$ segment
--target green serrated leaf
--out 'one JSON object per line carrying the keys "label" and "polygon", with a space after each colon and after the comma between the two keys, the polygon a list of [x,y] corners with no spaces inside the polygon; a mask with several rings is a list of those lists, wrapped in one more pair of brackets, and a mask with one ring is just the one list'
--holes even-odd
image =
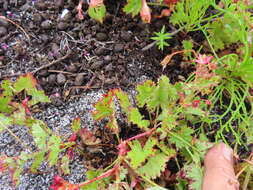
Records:
{"label": "green serrated leaf", "polygon": [[58,157],[61,150],[60,148],[61,142],[61,138],[57,136],[53,135],[49,138],[48,145],[48,149],[50,150],[48,158],[49,164],[50,168],[51,167],[57,163]]}
{"label": "green serrated leaf", "polygon": [[192,190],[201,190],[202,188],[203,171],[201,167],[194,164],[192,164],[190,165],[185,168],[187,178],[191,179],[192,181],[189,185]]}
{"label": "green serrated leaf", "polygon": [[120,105],[125,113],[128,114],[129,111],[132,106],[132,104],[130,102],[128,95],[121,90],[117,90],[116,93],[116,95],[119,101]]}
{"label": "green serrated leaf", "polygon": [[48,135],[39,124],[40,123],[37,123],[33,124],[31,128],[33,137],[36,144],[40,150],[43,150],[46,146],[46,140]]}
{"label": "green serrated leaf", "polygon": [[1,132],[6,129],[6,128],[12,124],[12,119],[9,117],[5,116],[5,115],[0,113],[0,132]]}
{"label": "green serrated leaf", "polygon": [[137,15],[141,10],[142,5],[142,1],[140,0],[127,0],[127,3],[123,9],[123,11],[127,14],[131,14],[133,17]]}
{"label": "green serrated leaf", "polygon": [[143,120],[143,116],[142,116],[137,108],[134,108],[130,110],[129,121],[133,123],[134,124],[135,124],[140,128],[142,128],[147,129],[150,123],[148,120]]}
{"label": "green serrated leaf", "polygon": [[132,167],[135,169],[139,167],[150,155],[154,154],[153,146],[156,144],[156,141],[150,138],[149,138],[144,147],[143,148],[138,140],[132,141],[134,142],[129,143],[129,145],[131,149],[132,150],[128,152],[127,156],[130,160],[131,166]]}
{"label": "green serrated leaf", "polygon": [[36,173],[37,171],[37,170],[41,164],[45,159],[45,154],[46,152],[44,151],[40,151],[42,152],[39,152],[34,155],[34,159],[32,164],[30,168],[32,172]]}
{"label": "green serrated leaf", "polygon": [[88,13],[90,17],[101,23],[103,23],[103,21],[105,17],[106,13],[106,9],[105,5],[101,4],[103,5],[100,5],[96,7],[89,7],[88,9]]}
{"label": "green serrated leaf", "polygon": [[[81,187],[81,190],[92,190],[103,189],[104,186],[105,188],[105,181],[103,180],[99,180],[95,181],[92,183],[88,185]],[[86,176],[87,180],[90,180],[96,177],[97,177],[103,173],[103,172],[99,170],[93,171],[94,170],[89,170],[86,172]]]}
{"label": "green serrated leaf", "polygon": [[29,105],[34,105],[38,103],[42,103],[43,101],[43,103],[50,102],[50,101],[49,97],[45,95],[44,91],[40,90],[35,89],[37,88],[34,88],[30,89],[27,91],[30,96],[31,94],[32,98],[29,102]]}
{"label": "green serrated leaf", "polygon": [[158,83],[156,88],[154,90],[151,95],[151,98],[147,105],[147,107],[151,110],[153,110],[158,107],[165,108],[171,103],[177,99],[177,97],[178,97],[176,88],[172,86],[169,82],[169,79],[165,76],[161,76]]}
{"label": "green serrated leaf", "polygon": [[13,120],[13,124],[22,125],[24,125],[26,120],[26,116],[25,109],[23,107],[19,106],[18,110],[15,111],[12,116]]}
{"label": "green serrated leaf", "polygon": [[138,93],[136,97],[137,102],[139,107],[144,107],[145,103],[146,105],[147,103],[151,97],[151,95],[153,91],[155,88],[154,83],[152,81],[148,80],[146,81],[142,84],[141,85],[137,85],[136,89]]}
{"label": "green serrated leaf", "polygon": [[81,128],[81,120],[78,116],[78,118],[75,118],[72,123],[71,128],[74,133],[77,133]]}
{"label": "green serrated leaf", "polygon": [[113,104],[114,93],[113,91],[109,91],[95,106],[96,110],[97,111],[93,112],[93,119],[95,120],[99,120],[113,115],[114,111],[113,108],[114,108],[113,106],[114,102]]}
{"label": "green serrated leaf", "polygon": [[168,160],[168,157],[163,153],[158,153],[153,156],[149,158],[146,164],[138,169],[137,170],[139,174],[144,176],[148,178],[149,179],[154,179],[160,176],[161,172],[165,170],[166,168],[166,164]]}
{"label": "green serrated leaf", "polygon": [[14,88],[16,92],[22,92],[20,91],[27,89],[25,90],[30,90],[34,88],[35,88],[37,83],[35,78],[29,73],[23,76],[20,76],[16,82],[14,84]]}
{"label": "green serrated leaf", "polygon": [[11,97],[6,96],[2,96],[1,94],[0,99],[0,112],[10,113],[13,109],[9,106],[9,104],[11,101]]}
{"label": "green serrated leaf", "polygon": [[1,85],[0,85],[3,90],[3,91],[2,95],[5,96],[12,96],[13,95],[13,91],[12,82],[8,80],[3,80],[5,81],[2,81]]}
{"label": "green serrated leaf", "polygon": [[186,126],[182,126],[181,129],[172,135],[170,136],[169,141],[174,144],[176,145],[176,147],[180,149],[186,146],[187,144],[185,143],[190,143],[192,139],[192,138],[191,134],[195,131],[194,130]]}

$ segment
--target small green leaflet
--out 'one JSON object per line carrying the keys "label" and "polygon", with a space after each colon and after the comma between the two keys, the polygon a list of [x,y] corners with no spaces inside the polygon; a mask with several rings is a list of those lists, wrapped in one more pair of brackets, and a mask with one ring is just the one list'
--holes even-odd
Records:
{"label": "small green leaflet", "polygon": [[116,93],[116,95],[119,101],[120,105],[122,108],[124,112],[126,112],[127,115],[128,113],[130,110],[128,110],[132,107],[132,103],[131,105],[128,95],[121,90],[117,90]]}
{"label": "small green leaflet", "polygon": [[134,109],[131,109],[129,117],[130,122],[132,122],[132,123],[137,125],[140,129],[141,128],[147,129],[150,123],[148,120],[144,120],[142,119],[143,117],[140,113],[138,109],[136,108],[132,108]]}
{"label": "small green leaflet", "polygon": [[12,116],[13,118],[13,124],[22,125],[24,125],[26,120],[26,116],[25,109],[19,105],[19,109],[14,112]]}
{"label": "small green leaflet", "polygon": [[194,130],[186,126],[182,126],[180,130],[175,133],[171,134],[169,140],[170,142],[175,144],[178,149],[180,149],[188,145],[186,144],[189,143],[190,143],[192,139],[192,138],[191,134],[195,131]]}
{"label": "small green leaflet", "polygon": [[33,88],[28,90],[27,89],[28,94],[32,96],[32,98],[29,102],[29,105],[34,105],[40,102],[50,102],[50,101],[49,97],[45,95],[44,91],[40,90],[35,89],[37,88]]}
{"label": "small green leaflet", "polygon": [[100,5],[96,7],[89,7],[88,9],[88,13],[90,17],[101,23],[103,23],[103,19],[105,18],[106,13],[106,9],[105,5],[101,4],[103,5]]}
{"label": "small green leaflet", "polygon": [[153,146],[156,144],[156,141],[150,138],[149,138],[144,147],[143,148],[138,140],[132,141],[134,142],[129,143],[130,149],[131,147],[131,151],[128,152],[127,156],[130,160],[131,166],[132,167],[135,169],[139,167],[147,158],[153,154],[154,154]]}
{"label": "small green leaflet", "polygon": [[29,73],[23,76],[20,76],[16,82],[14,84],[14,88],[16,92],[21,92],[23,90],[29,90],[35,88],[37,83],[35,78]]}
{"label": "small green leaflet", "polygon": [[163,153],[159,152],[161,153],[156,153],[154,156],[150,157],[145,165],[138,169],[137,170],[140,175],[144,175],[145,176],[149,179],[154,179],[159,176],[160,176],[161,172],[165,170],[166,168],[166,164],[168,160],[168,156],[167,156]]}
{"label": "small green leaflet", "polygon": [[202,188],[202,182],[203,176],[203,172],[201,167],[195,164],[190,164],[192,165],[188,165],[185,169],[186,173],[186,177],[192,180],[192,184],[191,182],[189,185],[192,190],[201,190]]}
{"label": "small green leaflet", "polygon": [[98,120],[102,119],[106,117],[112,116],[114,112],[113,107],[114,102],[113,101],[114,97],[114,93],[113,91],[109,91],[95,106],[96,110],[97,111],[93,112],[93,118],[94,120]]}
{"label": "small green leaflet", "polygon": [[40,123],[37,123],[33,124],[31,128],[32,128],[32,134],[34,138],[34,140],[36,144],[40,150],[44,149],[46,146],[46,141],[48,134],[43,130],[39,124]]}
{"label": "small green leaflet", "polygon": [[81,128],[81,121],[79,117],[77,118],[75,118],[72,123],[71,128],[74,133],[77,133]]}
{"label": "small green leaflet", "polygon": [[165,76],[161,76],[157,86],[152,93],[151,99],[150,100],[147,104],[147,107],[151,110],[153,110],[158,107],[166,108],[171,102],[171,101],[175,101],[177,98],[178,97],[176,88],[171,85],[169,79]]}
{"label": "small green leaflet", "polygon": [[13,94],[13,89],[11,81],[7,80],[5,80],[1,83],[0,87],[1,85],[0,89],[1,87],[3,89],[3,93],[1,94],[4,96],[12,96]]}
{"label": "small green leaflet", "polygon": [[48,148],[50,151],[48,158],[49,164],[50,168],[51,167],[57,163],[58,157],[59,154],[61,150],[60,149],[61,141],[60,137],[53,135],[49,138],[48,144]]}
{"label": "small green leaflet", "polygon": [[146,81],[142,84],[141,85],[137,85],[136,89],[137,89],[138,94],[137,94],[136,98],[138,105],[138,106],[143,107],[144,107],[145,103],[146,105],[147,103],[151,97],[151,95],[153,91],[155,88],[154,83],[152,81],[148,80]]}
{"label": "small green leaflet", "polygon": [[5,96],[7,97],[0,95],[0,112],[10,113],[12,110],[10,106],[9,105],[10,100],[11,102],[11,97]]}
{"label": "small green leaflet", "polygon": [[[81,187],[81,190],[93,190],[104,189],[100,187],[105,187],[105,183],[106,179],[103,180],[95,181],[92,183],[88,185]],[[96,177],[97,177],[103,173],[103,172],[99,170],[95,171],[89,170],[86,172],[86,176],[87,180],[90,180]]]}
{"label": "small green leaflet", "polygon": [[12,119],[10,117],[6,117],[5,115],[0,113],[0,132],[1,132],[7,128],[8,126],[12,124]]}
{"label": "small green leaflet", "polygon": [[127,3],[123,9],[123,11],[127,14],[131,14],[133,17],[137,15],[141,10],[142,4],[142,0],[127,0]]}
{"label": "small green leaflet", "polygon": [[36,173],[37,171],[37,170],[41,164],[45,159],[44,156],[45,158],[45,151],[40,151],[42,152],[39,152],[35,154],[33,162],[30,168],[32,172]]}

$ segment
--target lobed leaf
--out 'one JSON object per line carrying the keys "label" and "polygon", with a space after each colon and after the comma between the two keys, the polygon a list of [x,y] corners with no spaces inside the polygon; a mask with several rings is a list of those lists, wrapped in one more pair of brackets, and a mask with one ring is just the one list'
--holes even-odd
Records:
{"label": "lobed leaf", "polygon": [[156,143],[156,141],[150,138],[149,138],[144,147],[142,149],[142,147],[139,141],[137,140],[134,141],[129,143],[129,145],[131,149],[132,150],[128,152],[127,156],[130,160],[131,166],[135,169],[139,167],[147,158],[153,154],[154,154],[154,150],[153,147]]}
{"label": "lobed leaf", "polygon": [[47,152],[43,151],[40,151],[42,152],[38,152],[34,155],[33,162],[30,168],[32,172],[36,173],[38,169],[41,164],[45,159],[44,156],[45,158],[45,153]]}
{"label": "lobed leaf", "polygon": [[123,9],[124,12],[128,14],[131,14],[133,17],[137,15],[141,11],[142,5],[142,0],[127,0],[127,3]]}
{"label": "lobed leaf", "polygon": [[30,90],[36,87],[37,82],[35,78],[32,76],[33,75],[29,73],[23,76],[20,76],[16,82],[15,82],[13,87],[16,92],[21,92],[23,90]]}
{"label": "lobed leaf", "polygon": [[43,130],[39,124],[40,123],[36,123],[34,124],[33,124],[31,128],[33,137],[36,144],[40,150],[44,149],[46,146],[46,141],[48,134]]}
{"label": "lobed leaf", "polygon": [[105,19],[106,12],[106,8],[104,4],[94,7],[89,6],[88,11],[89,16],[97,21],[101,23],[103,23],[104,17]]}
{"label": "lobed leaf", "polygon": [[149,179],[154,179],[161,175],[161,171],[162,172],[165,170],[167,161],[169,160],[168,155],[167,157],[164,153],[158,152],[160,153],[156,153],[154,156],[150,157],[145,165],[138,169],[137,170],[139,174],[144,176],[148,178]]}
{"label": "lobed leaf", "polygon": [[49,164],[50,167],[56,164],[58,159],[59,154],[61,150],[60,148],[61,142],[61,141],[60,137],[56,136],[57,135],[53,135],[49,138],[48,145],[48,149],[50,150],[48,158]]}
{"label": "lobed leaf", "polygon": [[12,124],[12,119],[11,118],[4,115],[5,114],[0,113],[0,132],[1,132],[6,129],[6,128]]}

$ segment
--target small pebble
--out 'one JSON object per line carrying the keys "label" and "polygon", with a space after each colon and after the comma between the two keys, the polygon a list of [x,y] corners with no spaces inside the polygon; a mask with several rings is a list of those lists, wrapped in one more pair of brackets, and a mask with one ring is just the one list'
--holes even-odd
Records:
{"label": "small pebble", "polygon": [[95,54],[99,56],[101,55],[105,55],[105,53],[107,53],[106,49],[102,47],[98,48],[95,49]]}
{"label": "small pebble", "polygon": [[67,66],[66,70],[69,72],[75,73],[75,71],[76,73],[78,69],[77,69],[76,65],[72,64],[68,66]]}
{"label": "small pebble", "polygon": [[57,24],[57,28],[60,30],[66,30],[69,26],[69,24],[64,22],[61,22]]}
{"label": "small pebble", "polygon": [[0,18],[0,26],[2,26],[8,28],[9,24],[10,26],[9,22],[4,19]]}
{"label": "small pebble", "polygon": [[113,66],[111,62],[110,64],[109,64],[105,67],[105,71],[108,72],[113,70]]}
{"label": "small pebble", "polygon": [[77,86],[81,86],[83,84],[85,77],[84,79],[84,75],[77,75],[75,79],[74,85],[75,84]]}
{"label": "small pebble", "polygon": [[6,28],[2,26],[0,28],[0,37],[7,35],[8,32]]}
{"label": "small pebble", "polygon": [[56,81],[56,75],[54,74],[50,74],[48,77],[48,82],[50,85],[54,85]]}
{"label": "small pebble", "polygon": [[120,35],[123,40],[127,42],[131,41],[132,35],[130,32],[125,31],[121,32],[121,35]]}
{"label": "small pebble", "polygon": [[42,19],[43,19],[41,15],[39,14],[34,14],[33,17],[33,21],[37,23],[41,23]]}
{"label": "small pebble", "polygon": [[107,34],[103,33],[97,33],[96,35],[96,39],[99,41],[106,41],[108,38]]}
{"label": "small pebble", "polygon": [[53,25],[53,24],[51,20],[46,20],[41,23],[41,27],[44,29],[51,29]]}
{"label": "small pebble", "polygon": [[56,7],[60,8],[64,6],[64,0],[54,0],[54,3]]}
{"label": "small pebble", "polygon": [[61,73],[60,72],[57,76],[57,83],[61,85],[62,85],[66,82],[66,78],[65,75],[64,75]]}
{"label": "small pebble", "polygon": [[93,63],[90,68],[93,69],[97,69],[101,67],[104,63],[103,61],[97,61]]}
{"label": "small pebble", "polygon": [[45,2],[41,0],[39,1],[35,1],[35,5],[34,5],[37,10],[42,10],[42,11],[47,9],[47,6]]}
{"label": "small pebble", "polygon": [[104,58],[105,63],[108,63],[112,61],[112,59],[110,55],[106,55]]}
{"label": "small pebble", "polygon": [[116,44],[114,47],[114,52],[116,53],[120,52],[124,50],[124,44]]}

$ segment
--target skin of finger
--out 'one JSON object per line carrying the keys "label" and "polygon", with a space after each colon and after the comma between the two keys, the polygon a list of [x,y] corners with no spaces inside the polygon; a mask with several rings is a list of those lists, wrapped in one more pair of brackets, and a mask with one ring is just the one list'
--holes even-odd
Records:
{"label": "skin of finger", "polygon": [[233,167],[233,154],[232,150],[223,143],[220,143],[211,148],[206,155],[204,162],[205,168],[204,178],[203,181],[202,190],[238,190],[239,188],[237,180],[235,176],[234,170]]}

